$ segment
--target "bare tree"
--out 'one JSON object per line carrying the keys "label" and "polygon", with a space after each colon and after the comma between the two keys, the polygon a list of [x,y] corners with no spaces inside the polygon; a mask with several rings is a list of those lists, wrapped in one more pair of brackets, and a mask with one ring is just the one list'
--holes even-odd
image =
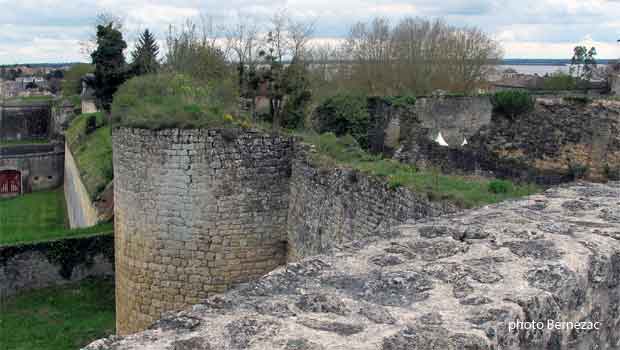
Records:
{"label": "bare tree", "polygon": [[390,86],[391,72],[391,36],[389,23],[387,19],[383,18],[376,18],[372,22],[368,23],[359,22],[353,25],[351,29],[345,45],[353,65],[352,69],[356,80],[356,84],[363,86],[371,93],[386,93],[385,89]]}
{"label": "bare tree", "polygon": [[287,29],[289,40],[290,52],[293,58],[300,59],[304,57],[306,48],[314,33],[316,21],[315,20],[307,21],[296,20],[289,17],[287,25]]}
{"label": "bare tree", "polygon": [[98,13],[93,21],[93,30],[89,35],[87,39],[79,42],[80,52],[89,59],[91,58],[91,53],[96,49],[97,45],[97,38],[96,36],[97,30],[96,28],[100,25],[104,25],[112,24],[112,28],[121,32],[123,32],[124,22],[125,24],[125,18],[112,12],[107,12]]}
{"label": "bare tree", "polygon": [[287,35],[288,15],[288,10],[285,8],[275,12],[271,18],[265,44],[271,52],[269,54],[276,59],[277,62],[282,63],[284,57],[288,54],[290,46],[288,41],[289,39]]}
{"label": "bare tree", "polygon": [[432,21],[415,18],[405,18],[392,28],[386,20],[378,18],[369,23],[357,23],[351,29],[346,46],[352,62],[350,85],[361,87],[368,93],[387,94],[423,94],[439,89],[461,92],[471,92],[481,85],[488,73],[492,62],[502,57],[500,45],[477,28],[451,26],[440,20]]}

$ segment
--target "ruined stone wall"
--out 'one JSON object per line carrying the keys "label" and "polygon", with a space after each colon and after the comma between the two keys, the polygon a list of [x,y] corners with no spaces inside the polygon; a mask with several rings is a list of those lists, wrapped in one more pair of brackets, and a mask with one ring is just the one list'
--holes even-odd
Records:
{"label": "ruined stone wall", "polygon": [[620,102],[599,100],[589,103],[565,101],[561,99],[538,99],[534,111],[511,117],[494,113],[491,123],[483,127],[468,139],[469,144],[464,147],[442,147],[420,135],[424,122],[415,118],[405,127],[402,152],[397,156],[401,160],[419,167],[436,166],[441,167],[444,172],[460,172],[471,173],[479,170],[489,172],[497,176],[552,185],[573,180],[581,177],[596,181],[620,178]]}
{"label": "ruined stone wall", "polygon": [[440,131],[443,137],[450,146],[460,146],[465,138],[469,139],[475,134],[484,126],[490,124],[493,107],[488,96],[473,96],[457,97],[447,96],[445,97],[435,97],[419,98],[416,100],[415,111],[417,118],[421,121],[421,125],[430,131],[430,136],[434,139]]}
{"label": "ruined stone wall", "polygon": [[534,111],[511,118],[500,115],[495,116],[492,124],[480,134],[478,140],[471,140],[480,144],[493,156],[501,160],[507,160],[527,166],[533,174],[547,174],[559,176],[581,176],[595,181],[617,178],[620,167],[620,103],[611,101],[596,101],[589,103],[539,99]]}
{"label": "ruined stone wall", "polygon": [[89,277],[114,276],[113,253],[114,237],[110,234],[100,236],[61,240],[48,242],[23,244],[7,246],[0,246],[0,298],[16,294],[23,291],[59,285],[77,281]]}
{"label": "ruined stone wall", "polygon": [[407,222],[416,222],[422,219],[457,211],[454,207],[446,203],[430,202],[424,194],[417,194],[405,188],[391,188],[384,180],[363,174],[355,170],[339,168],[322,169],[312,164],[309,160],[310,148],[298,144],[296,151],[292,171],[288,218],[287,222],[288,232],[289,262],[313,255],[328,253],[333,247],[356,240],[381,237],[392,227]]}
{"label": "ruined stone wall", "polygon": [[610,81],[610,87],[611,93],[615,95],[620,96],[620,74],[613,74]]}
{"label": "ruined stone wall", "polygon": [[99,214],[97,208],[95,207],[87,190],[81,179],[79,169],[69,148],[65,143],[64,180],[64,188],[65,198],[67,205],[67,211],[69,222],[71,228],[80,228],[91,227],[95,225],[99,222]]}
{"label": "ruined stone wall", "polygon": [[180,309],[213,294],[222,292],[232,285],[257,278],[286,262],[286,227],[292,142],[290,138],[230,130],[174,130],[156,131],[120,128],[113,132],[116,254],[116,282],[117,333],[124,334],[144,329],[161,316],[161,312]]}
{"label": "ruined stone wall", "polygon": [[64,135],[65,131],[69,126],[70,122],[76,117],[76,108],[73,104],[68,101],[64,101],[59,104],[52,107],[51,116],[53,127],[53,135]]}
{"label": "ruined stone wall", "polygon": [[462,145],[464,140],[472,137],[483,127],[490,124],[493,109],[489,96],[445,96],[443,97],[419,97],[414,106],[398,104],[394,105],[390,100],[377,97],[369,98],[368,105],[370,118],[369,145],[371,152],[392,155],[399,146],[401,141],[411,138],[411,122],[416,121],[413,132],[419,132],[420,127],[424,129],[423,134],[416,134],[433,141],[440,132],[449,145],[458,147]]}

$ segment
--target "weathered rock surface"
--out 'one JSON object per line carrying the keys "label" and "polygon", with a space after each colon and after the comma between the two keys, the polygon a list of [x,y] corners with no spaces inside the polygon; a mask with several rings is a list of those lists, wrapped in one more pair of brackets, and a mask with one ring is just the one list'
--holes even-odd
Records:
{"label": "weathered rock surface", "polygon": [[[620,183],[606,184],[578,184],[550,189],[543,194],[444,217],[413,225],[400,226],[395,237],[354,242],[338,249],[330,256],[314,256],[273,271],[258,281],[242,285],[222,295],[211,298],[181,313],[167,315],[145,332],[124,337],[112,337],[91,343],[86,350],[111,350],[142,349],[163,350],[186,349],[285,349],[289,350],[348,349],[416,350],[549,349],[620,349],[620,222],[617,215],[620,202]],[[547,329],[548,320],[559,322],[600,322],[598,330]],[[544,321],[543,329],[510,329],[510,323],[517,321]]]}

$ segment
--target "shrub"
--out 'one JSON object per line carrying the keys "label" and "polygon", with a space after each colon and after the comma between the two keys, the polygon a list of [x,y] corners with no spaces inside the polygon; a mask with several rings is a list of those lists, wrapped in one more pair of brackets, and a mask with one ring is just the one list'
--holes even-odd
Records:
{"label": "shrub", "polygon": [[390,103],[392,106],[399,107],[414,106],[416,102],[416,97],[411,95],[406,95],[404,96],[396,96],[386,97],[386,101]]}
{"label": "shrub", "polygon": [[234,106],[223,97],[228,93],[221,91],[222,85],[200,83],[184,75],[170,73],[166,74],[155,74],[136,77],[123,84],[115,95],[112,107],[112,120],[117,125],[133,127],[155,129],[178,128],[222,127],[246,125],[245,121],[231,116]]}
{"label": "shrub", "polygon": [[529,92],[516,90],[509,90],[507,91],[501,91],[494,94],[491,99],[495,111],[503,113],[511,117],[514,117],[520,114],[526,113],[530,111],[534,108],[534,100]]}
{"label": "shrub", "polygon": [[368,145],[368,139],[369,117],[366,98],[361,95],[353,95],[339,94],[329,98],[318,107],[315,113],[317,120],[319,133],[324,133],[331,132],[338,136],[349,134],[358,141],[361,147],[366,148]]}
{"label": "shrub", "polygon": [[565,101],[570,103],[583,104],[588,104],[592,102],[593,101],[592,98],[585,96],[567,96],[562,98]]}
{"label": "shrub", "polygon": [[81,92],[82,87],[81,82],[81,78],[85,75],[89,73],[94,73],[95,68],[94,65],[82,63],[78,63],[71,66],[65,73],[64,78],[61,85],[63,94],[64,96],[79,95]]}
{"label": "shrub", "polygon": [[574,162],[569,162],[568,167],[569,174],[572,178],[574,180],[580,179],[585,177],[585,176],[589,170],[589,166],[580,163]]}
{"label": "shrub", "polygon": [[514,189],[512,189],[513,185],[510,181],[502,180],[494,180],[490,182],[489,181],[488,188],[489,192],[496,194],[505,194],[510,192]]}
{"label": "shrub", "polygon": [[545,78],[543,84],[545,90],[573,90],[577,88],[577,79],[568,74],[559,71]]}
{"label": "shrub", "polygon": [[608,164],[607,163],[604,167],[604,174],[608,180],[613,181],[619,181],[620,179],[620,167],[617,167],[613,168]]}
{"label": "shrub", "polygon": [[85,130],[85,134],[89,134],[93,132],[97,129],[97,116],[95,115],[89,115],[86,120]]}

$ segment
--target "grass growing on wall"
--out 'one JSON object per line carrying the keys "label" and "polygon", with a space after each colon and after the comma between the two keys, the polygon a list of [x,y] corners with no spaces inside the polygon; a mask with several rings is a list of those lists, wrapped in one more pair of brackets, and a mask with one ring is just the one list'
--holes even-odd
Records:
{"label": "grass growing on wall", "polygon": [[250,127],[249,121],[240,116],[234,117],[230,114],[237,109],[236,105],[238,93],[235,86],[228,84],[230,80],[223,80],[216,83],[205,83],[183,74],[162,73],[141,76],[130,79],[121,86],[115,94],[111,112],[112,118],[115,125],[156,130],[161,129],[177,128],[186,129],[216,127]]}
{"label": "grass growing on wall", "polygon": [[113,282],[109,280],[98,280],[90,279],[81,282],[61,287],[47,288],[35,291],[23,293],[0,301],[0,349],[25,350],[57,350],[78,349],[97,339],[115,333],[115,307]]}
{"label": "grass growing on wall", "polygon": [[50,143],[50,141],[46,139],[26,139],[22,140],[0,140],[0,146],[13,146],[22,145],[41,144],[46,144]]}
{"label": "grass growing on wall", "polygon": [[51,102],[54,98],[54,96],[46,95],[34,95],[32,96],[25,96],[8,99],[5,101],[12,103],[19,103],[38,102]]}
{"label": "grass growing on wall", "polygon": [[360,148],[353,137],[349,136],[338,138],[333,134],[329,133],[319,135],[315,133],[297,133],[306,142],[315,145],[317,152],[313,160],[320,166],[333,166],[344,165],[370,175],[381,177],[386,179],[389,186],[393,188],[406,187],[418,193],[425,193],[430,200],[445,200],[454,203],[461,208],[470,208],[488,204],[500,202],[507,199],[520,197],[536,193],[541,190],[538,186],[531,184],[517,185],[505,180],[505,191],[496,191],[497,180],[493,179],[465,176],[445,175],[436,170],[418,170],[414,166],[368,154]]}
{"label": "grass growing on wall", "polygon": [[[73,155],[80,173],[81,178],[91,198],[95,199],[113,179],[113,171],[111,129],[110,125],[106,123],[105,118],[101,112],[89,114],[83,114],[75,118],[66,132],[66,141]],[[94,125],[89,130],[89,120],[94,120]]]}

